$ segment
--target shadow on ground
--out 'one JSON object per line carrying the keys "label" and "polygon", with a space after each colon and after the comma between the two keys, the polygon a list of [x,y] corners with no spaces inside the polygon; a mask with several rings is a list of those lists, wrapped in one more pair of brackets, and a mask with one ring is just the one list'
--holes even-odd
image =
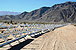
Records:
{"label": "shadow on ground", "polygon": [[[19,50],[28,44],[34,40],[35,39],[29,39],[25,41],[20,43],[21,44],[18,44],[14,46],[13,46],[9,49],[7,50]],[[31,38],[37,38],[42,35],[51,31],[47,31],[47,32],[37,35]]]}
{"label": "shadow on ground", "polygon": [[21,44],[16,44],[18,45],[13,46],[9,49],[7,50],[19,50],[28,44],[34,40],[35,39],[29,39],[25,41],[20,43]]}
{"label": "shadow on ground", "polygon": [[42,35],[46,33],[51,32],[49,31],[46,32],[35,36],[32,38],[37,38]]}

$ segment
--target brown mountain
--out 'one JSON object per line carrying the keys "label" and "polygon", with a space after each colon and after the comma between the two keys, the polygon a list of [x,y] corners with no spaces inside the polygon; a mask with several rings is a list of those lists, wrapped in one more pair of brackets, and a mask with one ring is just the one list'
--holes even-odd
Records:
{"label": "brown mountain", "polygon": [[27,20],[35,20],[41,18],[43,13],[49,9],[51,8],[49,7],[42,7],[42,8],[34,10],[35,11],[30,12],[23,16],[24,18],[22,19]]}
{"label": "brown mountain", "polygon": [[42,17],[43,18],[41,18],[37,20],[48,21],[52,22],[50,21],[55,22],[76,22],[76,2],[64,2],[66,3],[57,4],[53,6],[48,10],[46,11]]}
{"label": "brown mountain", "polygon": [[1,16],[0,19],[18,19],[30,21],[39,21],[43,22],[41,21],[48,22],[76,22],[76,2],[64,2],[66,3],[56,4],[51,7],[43,7],[39,9],[34,10],[30,12],[24,12],[18,15],[10,17],[12,16],[9,15],[8,17],[6,16],[2,18]]}

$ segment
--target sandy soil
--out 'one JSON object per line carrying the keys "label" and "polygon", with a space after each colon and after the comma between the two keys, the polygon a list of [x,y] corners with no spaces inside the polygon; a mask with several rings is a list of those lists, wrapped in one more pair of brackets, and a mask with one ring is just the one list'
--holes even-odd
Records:
{"label": "sandy soil", "polygon": [[[33,40],[33,41],[19,50],[76,50],[76,26],[73,26],[73,25],[68,25],[63,27],[64,27],[58,28],[53,31],[51,31],[49,33],[46,33],[45,34]],[[0,50],[6,50],[10,48],[9,45],[5,46],[4,48],[0,48]],[[11,44],[16,44],[16,42]],[[24,40],[24,39],[23,39]],[[18,41],[17,42],[18,42]],[[18,47],[17,47],[18,48]],[[15,49],[16,49],[16,48]]]}
{"label": "sandy soil", "polygon": [[45,34],[39,37],[33,41],[29,44],[23,47],[21,50],[76,50],[76,27],[72,25],[68,25],[68,26],[63,27],[55,29],[55,30]]}

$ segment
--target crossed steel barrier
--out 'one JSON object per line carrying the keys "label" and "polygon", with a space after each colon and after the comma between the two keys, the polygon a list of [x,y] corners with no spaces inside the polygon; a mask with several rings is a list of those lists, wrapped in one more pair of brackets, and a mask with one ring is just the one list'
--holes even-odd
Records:
{"label": "crossed steel barrier", "polygon": [[[24,38],[24,40],[26,40],[25,37],[28,35],[31,37],[34,37],[35,36],[46,32],[52,30],[57,27],[61,27],[66,25],[68,24],[61,24],[57,25],[51,24],[27,24],[22,26],[23,25],[18,24],[16,27],[17,29],[19,25],[20,26],[23,28],[19,30],[17,30],[13,29],[11,32],[9,27],[6,31],[5,31],[2,33],[0,33],[0,37],[6,42],[2,44],[0,44],[0,47],[2,47],[8,44],[9,44],[11,48],[12,45],[10,44],[15,41],[18,41],[20,43],[19,39],[20,39]],[[6,39],[9,35],[11,35],[15,38],[14,39],[9,41]],[[20,35],[18,38],[17,35]],[[12,26],[11,24],[10,28]],[[25,33],[24,34],[24,35],[21,34]],[[28,27],[25,27],[26,26]],[[7,32],[8,32],[8,33],[7,34]],[[5,34],[6,34],[6,35],[5,36]]]}

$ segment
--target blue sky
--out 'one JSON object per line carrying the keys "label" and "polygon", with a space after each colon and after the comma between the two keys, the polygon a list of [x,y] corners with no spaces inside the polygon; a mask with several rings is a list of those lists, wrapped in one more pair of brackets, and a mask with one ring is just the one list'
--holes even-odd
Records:
{"label": "blue sky", "polygon": [[33,10],[37,9],[44,6],[50,7],[54,5],[55,4],[63,3],[67,1],[73,1],[74,2],[75,1],[76,3],[76,0],[0,0],[0,11],[9,11],[18,12],[22,12],[26,11],[29,12]]}

